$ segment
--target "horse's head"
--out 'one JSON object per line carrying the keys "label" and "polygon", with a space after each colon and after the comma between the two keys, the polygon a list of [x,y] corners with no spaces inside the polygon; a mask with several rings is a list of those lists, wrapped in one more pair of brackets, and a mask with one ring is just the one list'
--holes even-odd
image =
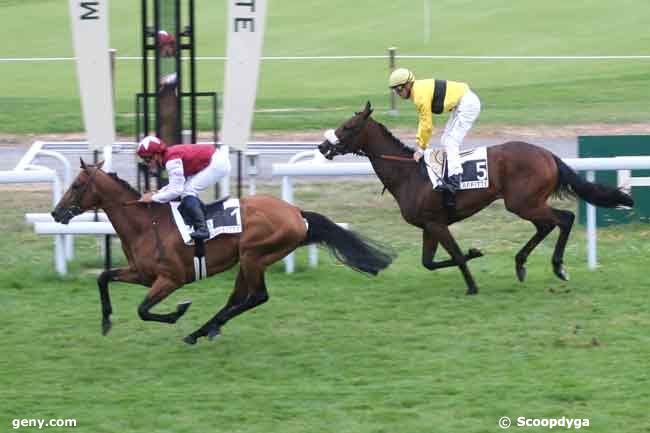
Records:
{"label": "horse's head", "polygon": [[101,169],[103,161],[95,165],[87,165],[81,159],[81,171],[69,188],[58,203],[51,214],[56,222],[68,224],[73,217],[78,215],[89,209],[95,208],[99,205],[100,199],[97,189],[97,177],[105,174]]}
{"label": "horse's head", "polygon": [[318,146],[319,150],[327,159],[331,159],[337,155],[343,155],[349,153],[363,153],[363,148],[366,137],[364,133],[370,115],[373,111],[370,102],[368,101],[363,111],[357,113],[346,121],[336,130],[328,130],[325,134],[325,140]]}

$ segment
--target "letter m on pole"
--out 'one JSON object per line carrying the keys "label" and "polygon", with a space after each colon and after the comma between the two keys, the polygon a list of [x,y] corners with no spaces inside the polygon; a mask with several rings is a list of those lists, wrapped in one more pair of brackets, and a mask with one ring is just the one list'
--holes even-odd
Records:
{"label": "letter m on pole", "polygon": [[99,19],[98,10],[99,3],[96,1],[81,1],[80,4],[81,8],[86,10],[82,14],[80,18],[82,20]]}

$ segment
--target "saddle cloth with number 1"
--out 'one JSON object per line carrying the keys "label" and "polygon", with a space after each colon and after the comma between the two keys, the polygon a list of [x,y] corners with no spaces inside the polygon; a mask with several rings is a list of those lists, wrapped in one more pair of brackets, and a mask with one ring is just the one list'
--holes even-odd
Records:
{"label": "saddle cloth with number 1", "polygon": [[[461,163],[463,170],[461,178],[460,189],[463,190],[487,188],[489,184],[487,150],[485,146],[460,153]],[[424,153],[423,158],[427,168],[427,172],[434,188],[435,189],[442,185],[442,180],[445,173],[446,165],[446,155],[443,150],[428,148]]]}
{"label": "saddle cloth with number 1", "polygon": [[[209,240],[221,234],[236,234],[242,232],[242,226],[239,200],[227,198],[207,205],[205,209],[206,217],[206,222],[210,235]],[[186,245],[193,245],[194,241],[191,239],[190,234],[193,230],[181,213],[179,209],[180,202],[170,202],[173,218],[182,237]]]}

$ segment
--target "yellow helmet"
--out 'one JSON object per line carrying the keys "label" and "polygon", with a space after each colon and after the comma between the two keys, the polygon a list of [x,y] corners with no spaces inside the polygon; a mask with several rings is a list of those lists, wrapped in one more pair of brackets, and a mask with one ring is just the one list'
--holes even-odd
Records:
{"label": "yellow helmet", "polygon": [[393,87],[405,84],[409,82],[414,81],[415,77],[413,73],[409,70],[405,68],[398,68],[393,71],[390,75],[389,80],[389,87]]}

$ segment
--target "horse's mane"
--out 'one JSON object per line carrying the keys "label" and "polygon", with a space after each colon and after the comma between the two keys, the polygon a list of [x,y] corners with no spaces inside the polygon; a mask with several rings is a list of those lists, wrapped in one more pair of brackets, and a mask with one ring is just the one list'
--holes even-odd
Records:
{"label": "horse's mane", "polygon": [[138,191],[130,185],[127,181],[122,179],[118,177],[117,173],[113,172],[109,173],[109,175],[112,179],[118,182],[119,184],[130,192],[138,196],[139,198],[141,195],[139,191]]}
{"label": "horse's mane", "polygon": [[413,156],[414,150],[410,147],[406,145],[402,142],[390,132],[386,126],[379,122],[373,119],[375,123],[379,126],[383,134],[393,142],[399,146],[401,152],[411,157]]}

